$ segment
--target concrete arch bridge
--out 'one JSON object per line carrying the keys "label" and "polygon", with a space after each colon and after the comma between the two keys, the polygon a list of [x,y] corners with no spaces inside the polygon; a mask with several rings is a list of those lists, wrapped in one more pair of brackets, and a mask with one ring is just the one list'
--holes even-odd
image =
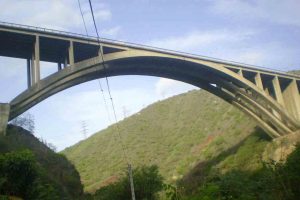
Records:
{"label": "concrete arch bridge", "polygon": [[[192,84],[218,96],[236,107],[256,121],[259,126],[263,129],[273,138],[283,136],[294,132],[300,129],[300,76],[288,73],[255,67],[249,65],[231,62],[161,49],[103,39],[98,42],[97,38],[66,32],[61,32],[48,29],[4,23],[0,24],[0,56],[4,56],[27,59],[27,73],[28,89],[21,93],[10,102],[0,106],[0,130],[5,134],[6,125],[8,121],[18,116],[27,110],[50,96],[63,90],[84,82],[108,76],[127,75],[146,75],[164,77]],[[40,61],[57,63],[57,71],[46,78],[40,79]],[[104,64],[100,52],[103,52]]]}

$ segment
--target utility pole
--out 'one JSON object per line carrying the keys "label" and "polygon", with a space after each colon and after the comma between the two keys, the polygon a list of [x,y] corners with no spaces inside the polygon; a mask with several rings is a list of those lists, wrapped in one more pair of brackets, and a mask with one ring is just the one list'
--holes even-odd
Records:
{"label": "utility pole", "polygon": [[128,171],[130,184],[132,197],[132,200],[136,200],[135,197],[134,185],[133,180],[132,171],[131,164],[128,164]]}

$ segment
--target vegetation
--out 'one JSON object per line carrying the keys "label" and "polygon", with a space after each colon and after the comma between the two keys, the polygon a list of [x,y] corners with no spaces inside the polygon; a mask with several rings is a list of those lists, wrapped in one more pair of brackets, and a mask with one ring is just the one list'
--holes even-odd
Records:
{"label": "vegetation", "polygon": [[293,70],[291,71],[288,72],[292,74],[300,75],[300,70]]}
{"label": "vegetation", "polygon": [[[159,193],[163,188],[163,180],[162,176],[158,173],[158,167],[153,165],[154,166],[144,166],[137,168],[133,171],[133,178],[134,182],[135,194],[136,199],[142,199],[153,200],[157,199]],[[118,181],[114,183],[101,188],[93,195],[93,199],[106,200],[118,199],[127,200],[131,200],[131,193],[128,174],[123,177]]]}
{"label": "vegetation", "polygon": [[32,114],[28,113],[24,114],[20,116],[19,116],[11,121],[10,124],[20,127],[21,127],[27,130],[31,133],[33,134],[35,130],[35,126],[34,117]]}
{"label": "vegetation", "polygon": [[[124,143],[127,147],[129,157],[133,166],[150,165],[157,165],[166,182],[174,184],[177,180],[181,178],[196,166],[198,162],[209,160],[243,140],[250,134],[255,132],[255,123],[250,120],[241,112],[222,100],[202,90],[196,90],[161,101],[149,106],[133,116],[127,118],[119,123],[122,138]],[[110,126],[110,127],[71,147],[66,149],[62,152],[72,161],[80,173],[86,191],[94,192],[99,188],[111,183],[121,177],[122,171],[126,164],[123,160],[123,153],[121,148],[120,141],[116,134],[116,126]]]}
{"label": "vegetation", "polygon": [[[146,108],[139,113],[126,119],[119,123],[123,140],[128,148],[129,156],[136,167],[143,163],[147,165],[154,164],[158,166],[166,181],[163,185],[164,191],[160,193],[159,199],[176,200],[192,199],[199,200],[220,199],[224,200],[281,199],[297,199],[299,189],[299,170],[300,154],[298,149],[288,158],[286,163],[266,162],[264,156],[265,151],[270,145],[276,147],[269,137],[250,120],[238,111],[226,103],[203,91],[193,91],[154,104]],[[122,176],[120,171],[125,164],[122,160],[122,153],[118,139],[114,136],[115,126],[102,131],[62,152],[75,163],[83,177],[83,182],[88,192],[97,190],[96,194],[103,196],[112,194],[117,195],[121,188],[119,181]],[[112,199],[123,199],[119,197],[108,196]],[[128,189],[128,179],[124,179],[126,183]]]}
{"label": "vegetation", "polygon": [[60,199],[81,199],[83,196],[83,190],[78,173],[72,164],[62,155],[56,153],[41,142],[30,133],[22,128],[11,125],[8,126],[7,136],[0,136],[0,195],[18,196],[26,200],[27,199],[33,200],[36,199],[50,200]]}
{"label": "vegetation", "polygon": [[38,165],[32,152],[28,150],[22,150],[24,151],[12,152],[0,155],[0,190],[1,194],[12,196],[16,196],[21,197],[25,199],[29,199],[33,200],[37,199],[54,199],[60,199],[59,189],[54,187],[57,186],[47,179],[46,172]]}
{"label": "vegetation", "polygon": [[275,162],[263,163],[263,167],[252,172],[243,170],[233,170],[229,171],[224,174],[214,172],[214,174],[210,174],[200,185],[195,193],[191,195],[187,193],[185,199],[206,200],[254,200],[258,199],[265,200],[295,200],[299,199],[300,192],[299,180],[300,182],[300,146],[298,145],[295,151],[288,157],[286,162],[277,163]]}
{"label": "vegetation", "polygon": [[[144,109],[140,112],[120,122],[121,136],[128,151],[128,157],[132,165],[136,167],[133,171],[136,199],[191,200],[223,200],[282,199],[293,200],[300,196],[300,188],[298,184],[300,180],[300,146],[288,157],[286,162],[266,162],[263,157],[267,147],[276,146],[262,130],[256,127],[254,123],[236,109],[219,99],[201,90],[189,92],[154,104]],[[6,137],[0,136],[0,199],[8,199],[8,195],[25,199],[86,199],[95,200],[100,199],[125,200],[131,198],[128,176],[124,171],[123,151],[116,133],[116,126],[114,125],[67,149],[60,154],[55,153],[53,145],[38,140],[29,132],[22,128],[9,125]],[[80,172],[86,190],[94,194],[84,194],[79,175],[74,167],[67,159],[65,155],[72,161]],[[34,122],[22,119],[15,122],[33,130]]]}

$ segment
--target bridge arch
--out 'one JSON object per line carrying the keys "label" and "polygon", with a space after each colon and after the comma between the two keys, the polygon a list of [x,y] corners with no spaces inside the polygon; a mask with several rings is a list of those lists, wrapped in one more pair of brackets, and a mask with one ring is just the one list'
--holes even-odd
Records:
{"label": "bridge arch", "polygon": [[217,63],[180,56],[140,50],[128,50],[119,52],[106,54],[104,56],[105,63],[104,66],[100,56],[92,58],[76,63],[57,72],[41,80],[25,91],[10,102],[11,108],[9,119],[13,119],[41,101],[54,94],[81,83],[104,77],[124,75],[146,75],[163,77],[173,79],[194,85],[210,92],[230,103],[247,114],[252,118],[272,137],[278,137],[292,132],[300,128],[300,123],[288,114],[276,100],[267,95],[256,85],[247,79],[240,76],[236,73]]}

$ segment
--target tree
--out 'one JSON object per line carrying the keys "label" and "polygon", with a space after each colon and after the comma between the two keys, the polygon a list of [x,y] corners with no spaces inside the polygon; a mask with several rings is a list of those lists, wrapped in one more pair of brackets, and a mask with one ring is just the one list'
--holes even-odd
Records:
{"label": "tree", "polygon": [[61,199],[60,194],[57,188],[53,182],[46,177],[46,172],[41,169],[36,160],[33,153],[29,150],[23,150],[21,151],[16,151],[0,155],[0,194],[11,196],[15,196],[20,197],[24,199],[37,200],[43,199],[44,200],[57,200]]}
{"label": "tree", "polygon": [[11,121],[11,124],[21,127],[27,130],[33,134],[35,129],[35,127],[34,116],[32,114],[28,113],[26,114],[24,114],[16,118]]}
{"label": "tree", "polygon": [[[163,189],[163,177],[159,173],[158,167],[155,165],[150,166],[144,166],[137,168],[133,171],[133,177],[135,192],[136,199],[147,200],[153,200],[157,198],[157,193]],[[95,199],[108,200],[114,199],[131,200],[131,192],[130,188],[129,177],[127,173],[127,175],[122,178],[117,182],[113,184],[103,187],[96,191],[95,195]]]}
{"label": "tree", "polygon": [[8,195],[13,195],[23,197],[27,197],[30,192],[30,185],[33,183],[37,176],[37,167],[35,159],[33,153],[28,150],[25,150],[17,152],[13,152],[0,155],[0,170],[1,184],[0,193]]}

